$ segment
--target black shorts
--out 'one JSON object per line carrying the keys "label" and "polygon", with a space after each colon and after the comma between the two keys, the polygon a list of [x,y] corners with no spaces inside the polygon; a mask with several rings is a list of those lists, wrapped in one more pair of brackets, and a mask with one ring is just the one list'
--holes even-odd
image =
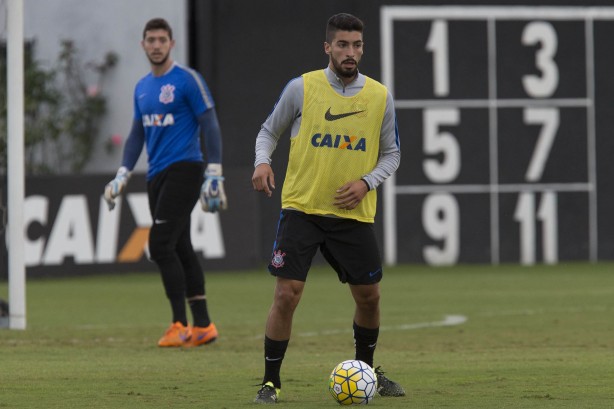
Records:
{"label": "black shorts", "polygon": [[329,263],[336,271],[341,282],[353,284],[372,284],[380,281],[382,277],[382,268],[381,259],[374,231],[373,224],[347,219],[311,215],[298,211],[284,209],[281,212],[271,260],[268,268],[272,275],[295,280],[305,281],[313,259],[318,248]]}
{"label": "black shorts", "polygon": [[202,162],[177,162],[170,165],[165,169],[153,177],[147,184],[150,211],[155,225],[155,219],[160,219],[173,222],[182,221],[189,221],[191,213],[195,205],[199,198],[201,186],[203,182],[203,178],[204,166]]}

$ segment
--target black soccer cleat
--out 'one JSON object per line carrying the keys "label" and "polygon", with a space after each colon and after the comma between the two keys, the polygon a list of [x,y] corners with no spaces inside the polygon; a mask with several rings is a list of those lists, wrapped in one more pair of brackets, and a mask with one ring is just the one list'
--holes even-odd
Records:
{"label": "black soccer cleat", "polygon": [[405,392],[403,388],[397,383],[387,378],[384,374],[384,372],[379,365],[374,371],[376,375],[377,379],[377,392],[380,396],[397,397],[405,396]]}
{"label": "black soccer cleat", "polygon": [[253,403],[262,404],[273,404],[277,403],[280,392],[280,389],[274,387],[273,382],[267,382],[261,386],[261,388],[258,392],[256,397]]}

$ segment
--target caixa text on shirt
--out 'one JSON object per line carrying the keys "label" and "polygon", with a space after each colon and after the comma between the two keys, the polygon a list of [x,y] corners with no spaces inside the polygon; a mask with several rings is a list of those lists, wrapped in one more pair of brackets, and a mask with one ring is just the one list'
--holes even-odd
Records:
{"label": "caixa text on shirt", "polygon": [[325,148],[332,148],[343,149],[366,152],[366,139],[355,136],[341,135],[336,135],[316,133],[311,137],[311,143],[314,147]]}
{"label": "caixa text on shirt", "polygon": [[150,114],[142,115],[142,122],[144,127],[161,127],[170,126],[175,124],[174,116],[170,113],[165,114]]}

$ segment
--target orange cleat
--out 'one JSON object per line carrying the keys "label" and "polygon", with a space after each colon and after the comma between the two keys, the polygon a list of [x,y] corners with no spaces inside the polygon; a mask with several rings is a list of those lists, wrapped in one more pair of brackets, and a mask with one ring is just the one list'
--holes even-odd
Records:
{"label": "orange cleat", "polygon": [[175,322],[168,328],[162,338],[158,342],[158,346],[163,347],[178,347],[182,346],[192,338],[192,332],[190,326],[185,326],[180,322]]}
{"label": "orange cleat", "polygon": [[214,323],[212,323],[206,327],[192,327],[192,337],[183,344],[186,347],[194,347],[210,343],[216,340],[218,336],[218,332],[216,327]]}

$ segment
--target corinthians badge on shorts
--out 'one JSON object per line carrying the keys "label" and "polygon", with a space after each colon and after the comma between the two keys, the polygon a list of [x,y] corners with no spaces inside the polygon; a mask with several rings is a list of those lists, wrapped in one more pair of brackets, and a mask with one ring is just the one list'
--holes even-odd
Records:
{"label": "corinthians badge on shorts", "polygon": [[284,257],[287,253],[284,253],[280,250],[273,252],[273,257],[271,261],[271,265],[276,268],[280,268],[284,266]]}

